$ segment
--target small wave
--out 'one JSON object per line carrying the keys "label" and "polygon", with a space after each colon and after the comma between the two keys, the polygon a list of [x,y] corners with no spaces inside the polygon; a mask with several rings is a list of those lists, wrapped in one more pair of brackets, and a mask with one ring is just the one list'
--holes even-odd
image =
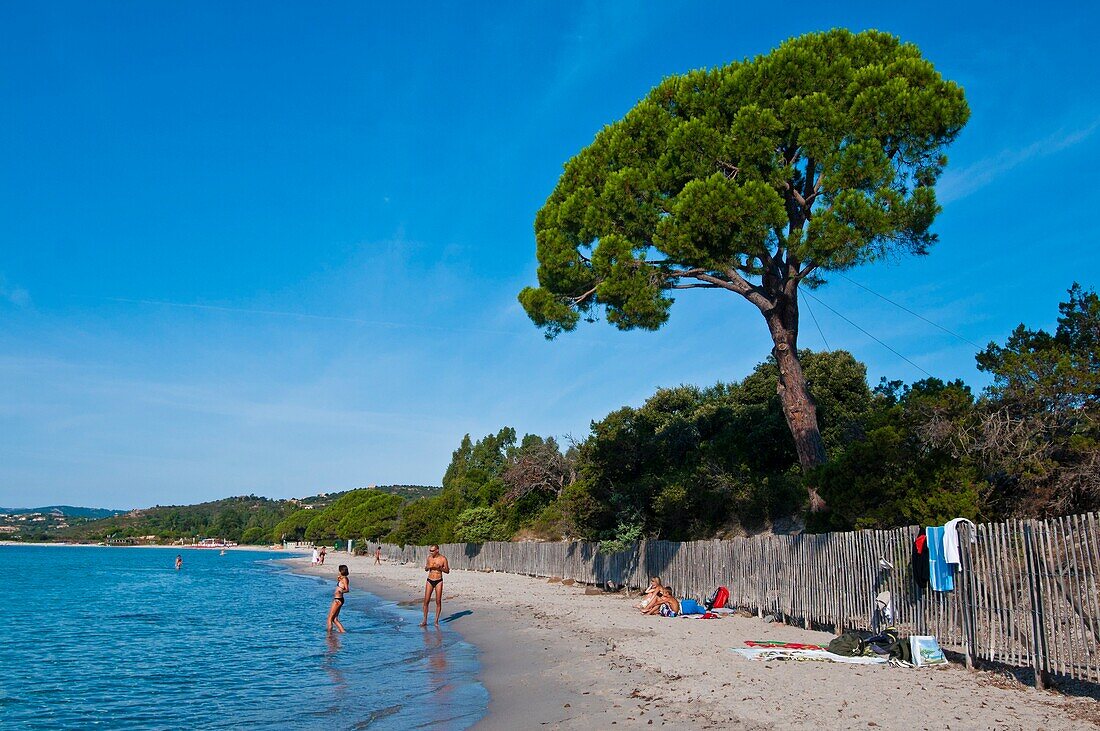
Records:
{"label": "small wave", "polygon": [[139,613],[128,613],[113,615],[113,619],[133,619],[143,621],[158,622],[162,619],[164,615],[160,613]]}
{"label": "small wave", "polygon": [[354,724],[352,728],[358,731],[362,729],[368,729],[372,725],[399,712],[404,707],[399,704],[373,711],[364,719]]}

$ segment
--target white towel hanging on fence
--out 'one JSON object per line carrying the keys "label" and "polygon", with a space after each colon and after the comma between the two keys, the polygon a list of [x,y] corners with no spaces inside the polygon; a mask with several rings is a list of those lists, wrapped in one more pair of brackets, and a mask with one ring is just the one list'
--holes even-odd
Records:
{"label": "white towel hanging on fence", "polygon": [[957,527],[960,522],[965,522],[969,524],[971,528],[971,543],[976,543],[976,528],[973,522],[965,518],[956,518],[947,522],[944,527],[943,542],[943,553],[945,562],[949,564],[955,564],[957,565],[961,563]]}

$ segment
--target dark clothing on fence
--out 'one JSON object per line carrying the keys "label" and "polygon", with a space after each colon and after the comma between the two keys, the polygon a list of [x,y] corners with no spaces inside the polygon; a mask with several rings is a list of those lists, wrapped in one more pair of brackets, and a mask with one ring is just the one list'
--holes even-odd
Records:
{"label": "dark clothing on fence", "polygon": [[928,589],[930,580],[930,571],[929,554],[927,544],[927,539],[923,527],[914,541],[912,561],[914,581],[918,587],[925,590]]}

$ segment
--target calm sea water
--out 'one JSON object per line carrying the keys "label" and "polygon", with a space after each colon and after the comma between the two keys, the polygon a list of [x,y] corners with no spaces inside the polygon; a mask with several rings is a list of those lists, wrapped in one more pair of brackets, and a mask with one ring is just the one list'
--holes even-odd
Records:
{"label": "calm sea water", "polygon": [[466,729],[484,714],[489,696],[476,680],[477,652],[449,629],[423,631],[416,613],[360,591],[350,593],[341,616],[348,634],[327,637],[323,625],[335,583],[291,574],[268,553],[185,550],[183,570],[174,571],[175,549],[0,546],[0,727],[28,729],[366,729]]}

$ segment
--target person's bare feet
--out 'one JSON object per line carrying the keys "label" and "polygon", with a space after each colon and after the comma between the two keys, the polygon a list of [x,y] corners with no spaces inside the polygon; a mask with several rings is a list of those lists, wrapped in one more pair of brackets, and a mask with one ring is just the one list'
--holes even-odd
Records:
{"label": "person's bare feet", "polygon": [[425,621],[420,623],[418,626],[421,627],[425,627],[427,626],[427,622],[425,619]]}

